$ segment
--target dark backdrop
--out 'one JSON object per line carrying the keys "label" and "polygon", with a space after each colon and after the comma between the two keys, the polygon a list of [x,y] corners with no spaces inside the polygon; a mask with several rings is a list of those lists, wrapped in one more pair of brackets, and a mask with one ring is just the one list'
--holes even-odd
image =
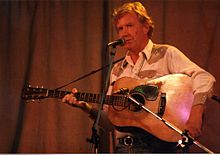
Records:
{"label": "dark backdrop", "polygon": [[[27,103],[21,100],[22,88],[29,83],[33,86],[42,86],[52,89],[56,88],[70,81],[88,73],[104,65],[107,61],[108,53],[103,49],[107,42],[116,39],[114,28],[111,22],[111,17],[112,9],[126,1],[111,0],[107,1],[101,0],[66,0],[44,1],[0,1],[0,61],[1,65],[0,74],[0,121],[1,125],[0,130],[0,152],[5,153],[15,152],[26,153],[80,153],[91,152],[91,145],[85,141],[91,134],[92,121],[88,119],[87,115],[80,110],[64,104],[58,99],[46,99],[32,103]],[[219,67],[220,55],[220,21],[219,17],[220,13],[220,0],[142,0],[156,24],[153,40],[156,43],[165,43],[173,45],[177,47],[187,55],[190,59],[214,75],[217,81],[216,85],[215,94],[220,96],[220,87],[218,83],[220,79]],[[216,101],[209,100],[206,111],[203,135],[198,140],[204,145],[215,152],[220,152],[220,106]],[[104,74],[102,71],[89,77],[63,88],[63,90],[70,90],[73,86],[78,88],[81,91],[99,93],[102,87]],[[106,151],[110,142],[107,137],[108,134],[103,132],[101,139],[102,150]],[[191,152],[204,152],[194,145]],[[118,52],[116,58],[121,57],[124,53]]]}

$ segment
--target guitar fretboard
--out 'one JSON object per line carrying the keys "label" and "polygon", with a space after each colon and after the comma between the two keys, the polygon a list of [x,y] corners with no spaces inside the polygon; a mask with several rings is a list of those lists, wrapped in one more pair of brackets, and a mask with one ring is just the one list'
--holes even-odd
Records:
{"label": "guitar fretboard", "polygon": [[[68,91],[50,90],[42,88],[27,88],[29,93],[26,92],[26,95],[28,95],[24,98],[30,99],[34,99],[49,98],[57,98],[61,99],[62,98],[66,95],[71,93],[72,92]],[[122,106],[124,107],[128,105],[128,98],[122,95],[106,95],[104,100],[104,104],[112,105],[117,106]],[[89,93],[85,93],[77,92],[75,95],[75,96],[77,99],[77,100],[94,103],[100,103],[101,99],[101,95],[99,94]],[[33,94],[30,96],[27,94]]]}
{"label": "guitar fretboard", "polygon": [[[104,100],[104,104],[119,106],[127,106],[127,104],[126,104],[128,99],[124,96],[114,95],[116,96],[110,95],[106,95]],[[100,103],[101,99],[101,95],[100,94],[86,93],[79,93],[81,92],[77,93],[76,92],[75,97],[79,100],[83,100],[81,101],[96,103]]]}

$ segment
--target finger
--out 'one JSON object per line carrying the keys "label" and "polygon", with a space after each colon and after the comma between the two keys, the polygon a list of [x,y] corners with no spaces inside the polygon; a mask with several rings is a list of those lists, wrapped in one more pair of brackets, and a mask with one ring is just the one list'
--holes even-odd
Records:
{"label": "finger", "polygon": [[189,135],[193,137],[194,138],[199,138],[197,137],[201,136],[201,130],[197,129],[192,129],[189,131]]}
{"label": "finger", "polygon": [[73,97],[74,99],[73,94],[68,94],[64,96],[62,100],[65,104],[66,103],[73,102],[71,101],[72,99]]}
{"label": "finger", "polygon": [[66,103],[68,98],[68,94],[64,96],[62,100],[62,102]]}
{"label": "finger", "polygon": [[62,100],[63,103],[67,102],[66,101],[65,96]]}
{"label": "finger", "polygon": [[73,88],[72,91],[73,94],[78,92],[76,88]]}
{"label": "finger", "polygon": [[72,104],[76,104],[76,100],[77,101],[75,97],[70,97],[69,99],[69,103]]}

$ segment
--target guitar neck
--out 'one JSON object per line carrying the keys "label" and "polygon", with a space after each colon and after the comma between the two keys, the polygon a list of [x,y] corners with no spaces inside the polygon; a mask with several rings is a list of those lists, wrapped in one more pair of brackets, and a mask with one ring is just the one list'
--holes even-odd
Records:
{"label": "guitar neck", "polygon": [[[98,103],[99,104],[101,100],[101,96],[100,94],[88,93],[84,93],[78,92],[73,95],[75,96],[77,100],[82,101],[94,103]],[[104,104],[112,105],[112,104],[116,106],[127,106],[127,97],[118,95],[115,96],[111,95],[105,95],[104,102]],[[61,99],[66,95],[71,93],[70,91],[66,91],[50,90],[46,90],[45,94],[46,98],[50,97],[51,98],[57,98]]]}

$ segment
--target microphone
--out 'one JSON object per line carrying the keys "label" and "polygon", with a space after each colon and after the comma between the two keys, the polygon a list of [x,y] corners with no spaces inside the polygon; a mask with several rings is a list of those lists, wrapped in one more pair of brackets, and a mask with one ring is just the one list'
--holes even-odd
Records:
{"label": "microphone", "polygon": [[125,44],[125,40],[122,38],[120,39],[118,39],[114,41],[108,43],[107,46],[111,46],[115,47],[119,45],[123,46]]}

